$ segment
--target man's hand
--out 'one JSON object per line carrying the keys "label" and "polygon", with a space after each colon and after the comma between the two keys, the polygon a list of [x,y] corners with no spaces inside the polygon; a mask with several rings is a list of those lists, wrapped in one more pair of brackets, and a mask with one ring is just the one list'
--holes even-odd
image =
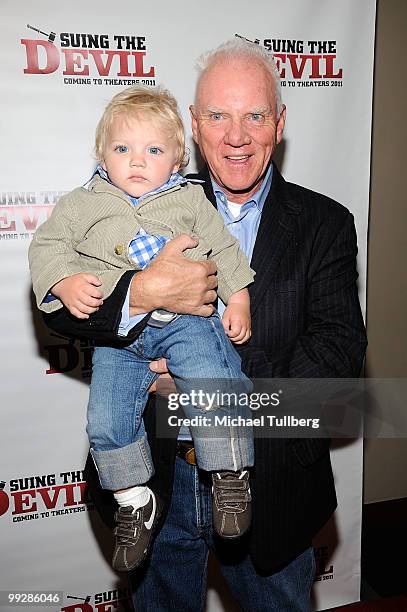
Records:
{"label": "man's hand", "polygon": [[251,333],[251,323],[250,310],[245,305],[239,304],[229,304],[225,310],[221,320],[226,333],[230,340],[236,344],[242,344],[249,340]]}
{"label": "man's hand", "polygon": [[154,392],[164,397],[168,397],[170,393],[176,392],[176,388],[173,377],[169,373],[167,367],[167,362],[165,358],[161,358],[151,362],[149,366],[151,371],[161,374],[158,379],[152,383],[148,390],[150,393]]}
{"label": "man's hand", "polygon": [[217,296],[216,264],[212,260],[200,261],[192,261],[182,253],[187,249],[195,247],[198,243],[198,239],[182,234],[169,242],[145,270],[136,274],[131,284],[130,297],[130,316],[161,308],[175,313],[209,316],[215,311],[212,304]]}
{"label": "man's hand", "polygon": [[59,298],[72,315],[80,319],[88,319],[90,314],[94,313],[103,303],[103,295],[101,291],[96,288],[103,285],[99,278],[92,274],[84,273],[79,273],[63,279],[57,283],[51,288],[51,292],[54,296]]}

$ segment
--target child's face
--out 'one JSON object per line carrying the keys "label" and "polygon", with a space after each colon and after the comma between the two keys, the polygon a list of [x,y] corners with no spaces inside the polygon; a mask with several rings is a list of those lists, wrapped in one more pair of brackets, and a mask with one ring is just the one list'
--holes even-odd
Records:
{"label": "child's face", "polygon": [[179,169],[177,162],[177,148],[175,138],[171,137],[171,133],[157,122],[143,117],[137,118],[118,115],[113,121],[107,136],[103,162],[102,166],[107,172],[112,183],[130,195],[137,198],[163,185],[173,173]]}

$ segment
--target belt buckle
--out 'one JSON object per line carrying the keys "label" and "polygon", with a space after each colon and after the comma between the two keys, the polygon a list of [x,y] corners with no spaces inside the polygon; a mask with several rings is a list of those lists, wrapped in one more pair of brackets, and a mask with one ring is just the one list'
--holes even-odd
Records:
{"label": "belt buckle", "polygon": [[185,454],[185,461],[190,465],[196,466],[196,456],[194,447],[191,447]]}

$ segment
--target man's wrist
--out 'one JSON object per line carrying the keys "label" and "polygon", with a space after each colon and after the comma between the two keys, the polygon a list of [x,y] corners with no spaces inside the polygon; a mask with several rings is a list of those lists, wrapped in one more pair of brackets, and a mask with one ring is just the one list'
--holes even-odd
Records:
{"label": "man's wrist", "polygon": [[134,275],[130,285],[129,306],[129,313],[130,317],[132,317],[149,312],[155,308],[151,307],[143,303],[143,299],[144,293],[143,289],[144,283],[145,271],[140,271]]}

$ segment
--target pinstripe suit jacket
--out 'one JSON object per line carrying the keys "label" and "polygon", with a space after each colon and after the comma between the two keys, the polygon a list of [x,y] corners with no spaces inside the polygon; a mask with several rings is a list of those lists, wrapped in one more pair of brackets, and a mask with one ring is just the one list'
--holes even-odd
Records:
{"label": "pinstripe suit jacket", "polygon": [[[353,217],[346,208],[322,195],[285,181],[274,166],[272,185],[264,206],[251,264],[256,273],[255,283],[251,287],[252,337],[249,343],[239,349],[245,371],[249,376],[261,378],[314,378],[356,377],[360,374],[366,346],[366,337],[358,299],[356,261],[357,248]],[[286,564],[308,546],[335,509],[336,499],[329,453],[329,441],[317,439],[257,439],[255,443],[255,469],[251,480],[254,513],[249,545],[253,562],[260,571],[269,572]],[[155,440],[155,410],[146,410],[145,420],[154,459],[156,474],[151,484],[168,504],[170,498],[176,440]],[[123,301],[130,277],[124,276],[120,285],[107,304],[81,333],[99,339],[111,337],[118,324],[117,311]],[[94,489],[94,497],[105,520],[111,523],[112,507],[111,499]],[[48,319],[50,326],[60,332],[73,332],[73,320],[61,313],[58,321]],[[216,204],[208,174],[206,170],[197,176],[205,181],[204,187],[207,197]],[[90,468],[89,480],[95,480]]]}

